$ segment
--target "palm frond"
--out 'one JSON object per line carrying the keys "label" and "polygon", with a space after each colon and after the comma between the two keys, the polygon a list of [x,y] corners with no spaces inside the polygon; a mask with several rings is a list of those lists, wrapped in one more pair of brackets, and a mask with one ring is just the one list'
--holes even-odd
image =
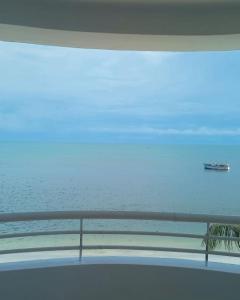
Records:
{"label": "palm frond", "polygon": [[[234,241],[229,239],[232,238],[240,238],[240,225],[211,224],[209,228],[209,234],[210,238],[209,238],[208,242],[208,246],[209,250],[213,250],[220,247],[224,244],[225,249],[229,250],[233,250],[234,246],[239,250],[240,250],[240,241]],[[222,237],[226,239],[223,240],[215,239],[210,237]],[[206,246],[207,238],[207,233],[206,236],[203,241],[203,245],[204,243]]]}

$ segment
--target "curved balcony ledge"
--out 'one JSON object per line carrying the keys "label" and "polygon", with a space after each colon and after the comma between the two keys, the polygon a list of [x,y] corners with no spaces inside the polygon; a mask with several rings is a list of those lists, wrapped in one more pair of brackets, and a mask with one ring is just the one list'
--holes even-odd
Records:
{"label": "curved balcony ledge", "polygon": [[237,299],[238,293],[238,285],[240,278],[240,273],[238,268],[231,268],[214,264],[207,267],[191,261],[152,259],[154,258],[124,258],[120,257],[96,258],[92,258],[85,258],[80,262],[76,260],[57,260],[45,261],[45,263],[33,262],[26,264],[21,263],[17,267],[9,264],[1,267],[0,275],[1,287],[1,295],[4,300],[12,300],[17,298],[18,300],[33,299],[47,299],[45,300],[69,299],[73,300],[81,298],[86,299],[139,299],[159,299],[160,296],[164,299],[181,299],[188,300],[192,299],[197,300],[203,299],[210,300]]}
{"label": "curved balcony ledge", "polygon": [[128,256],[87,256],[83,258],[79,261],[78,257],[74,256],[70,256],[68,257],[59,255],[59,258],[46,256],[47,257],[31,257],[27,260],[16,259],[16,257],[11,261],[6,260],[5,262],[2,261],[0,265],[0,272],[10,271],[16,270],[39,269],[51,268],[58,267],[77,266],[100,265],[127,265],[154,266],[174,268],[213,271],[238,274],[240,275],[240,265],[232,263],[217,262],[211,261],[206,265],[200,258],[189,258],[182,256],[183,257],[174,258],[166,254],[165,257]]}
{"label": "curved balcony ledge", "polygon": [[169,50],[173,51],[214,50],[240,49],[240,3],[236,0],[223,1],[219,0],[177,0],[113,0],[94,0],[90,1],[78,0],[48,0],[44,1],[40,0],[2,0],[0,4],[0,40],[43,44],[87,48],[130,50]]}
{"label": "curved balcony ledge", "polygon": [[5,24],[0,24],[0,40],[5,41],[26,43],[43,45],[62,46],[77,48],[94,49],[121,50],[148,51],[212,51],[235,50],[240,50],[240,34],[203,35],[199,36],[195,35],[189,35],[185,36],[181,35],[151,35],[129,34],[104,33],[90,32],[80,32],[61,30],[47,29]]}

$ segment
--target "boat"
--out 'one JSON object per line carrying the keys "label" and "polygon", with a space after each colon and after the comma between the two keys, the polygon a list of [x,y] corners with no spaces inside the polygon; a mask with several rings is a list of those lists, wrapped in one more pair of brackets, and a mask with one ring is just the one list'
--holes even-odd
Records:
{"label": "boat", "polygon": [[222,171],[226,171],[230,170],[230,166],[229,164],[225,164],[211,163],[204,163],[204,168],[208,170],[215,170]]}

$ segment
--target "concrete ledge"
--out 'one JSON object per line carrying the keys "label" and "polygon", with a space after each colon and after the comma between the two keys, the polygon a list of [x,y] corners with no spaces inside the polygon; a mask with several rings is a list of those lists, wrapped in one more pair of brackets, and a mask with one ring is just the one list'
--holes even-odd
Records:
{"label": "concrete ledge", "polygon": [[53,258],[47,259],[45,258],[26,261],[5,262],[0,264],[0,272],[14,270],[21,270],[30,269],[45,268],[70,266],[91,265],[131,265],[138,265],[161,266],[179,268],[201,269],[203,270],[224,272],[240,274],[240,265],[235,265],[230,263],[216,262],[209,262],[207,266],[204,261],[198,260],[178,258],[174,258],[146,257],[116,256],[85,256],[81,260],[77,257]]}
{"label": "concrete ledge", "polygon": [[83,32],[48,29],[4,24],[0,24],[0,40],[4,41],[28,43],[46,45],[96,49],[121,50],[133,50],[164,51],[197,51],[236,50],[240,49],[240,34],[212,35],[206,35],[198,36],[190,35],[186,36],[176,35],[149,35],[105,33]]}
{"label": "concrete ledge", "polygon": [[129,299],[133,300],[136,299],[159,299],[210,300],[237,299],[240,276],[239,268],[225,270],[226,265],[224,266],[212,264],[207,267],[201,263],[192,261],[176,260],[168,259],[120,257],[107,257],[103,258],[93,257],[88,257],[79,262],[76,258],[74,259],[39,261],[1,265],[0,277],[1,287],[1,297],[5,300],[11,300],[15,299],[22,300],[30,299],[39,300],[49,300],[82,299],[86,300],[91,299],[112,299],[116,300]]}

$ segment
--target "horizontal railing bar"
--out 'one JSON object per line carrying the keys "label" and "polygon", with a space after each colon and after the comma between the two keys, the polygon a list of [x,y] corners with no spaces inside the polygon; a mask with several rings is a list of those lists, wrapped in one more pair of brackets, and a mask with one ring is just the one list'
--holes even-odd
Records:
{"label": "horizontal railing bar", "polygon": [[225,256],[236,257],[240,257],[240,253],[229,252],[219,251],[208,251],[208,253],[212,255]]}
{"label": "horizontal railing bar", "polygon": [[30,232],[20,233],[2,234],[0,235],[0,239],[14,238],[29,237],[39,236],[56,235],[65,235],[80,234],[80,231],[78,230],[65,230],[63,231],[46,231]]}
{"label": "horizontal railing bar", "polygon": [[[202,239],[206,236],[204,235],[191,234],[181,233],[176,233],[160,232],[132,231],[123,231],[101,230],[103,231],[95,230],[87,230],[82,232],[84,233],[82,234],[95,235],[128,235],[159,236],[169,237],[190,238]],[[80,234],[79,230],[68,230],[63,231],[44,231],[34,232],[18,233],[4,234],[0,235],[0,239],[14,238],[29,237],[39,236],[56,235],[71,235]]]}
{"label": "horizontal railing bar", "polygon": [[[206,254],[206,250],[191,249],[185,248],[180,248],[162,247],[158,247],[138,246],[118,245],[117,246],[113,245],[88,245],[83,247],[83,249],[88,250],[102,250],[100,249],[107,250],[136,250],[151,251],[172,252],[184,253],[201,254]],[[240,253],[234,253],[221,251],[208,251],[208,254],[224,256],[239,257],[240,257]]]}
{"label": "horizontal railing bar", "polygon": [[150,220],[182,222],[212,223],[231,224],[240,224],[240,216],[229,216],[217,215],[195,214],[178,213],[156,212],[146,212],[124,211],[60,211],[56,212],[39,212],[17,213],[6,213],[0,214],[0,222],[10,222],[25,221],[48,220],[65,220],[69,219],[73,220],[82,219],[120,219],[125,220],[129,219],[134,220]]}
{"label": "horizontal railing bar", "polygon": [[[192,249],[182,248],[160,247],[137,246],[121,245],[86,245],[82,247],[85,250],[130,250],[151,251],[170,252],[185,253],[200,254],[204,254],[207,252],[204,250]],[[59,251],[74,250],[78,250],[81,248],[78,246],[62,246],[58,247],[40,247],[32,248],[14,249],[0,250],[0,255],[7,254],[27,253],[36,252]],[[240,257],[240,253],[235,253],[219,251],[208,251],[209,254],[214,255],[223,256]]]}
{"label": "horizontal railing bar", "polygon": [[85,245],[83,248],[83,249],[88,250],[133,250],[152,251],[171,252],[187,253],[204,254],[207,252],[205,250],[191,249],[185,248],[181,248],[161,247],[157,247],[139,246],[119,245]]}
{"label": "horizontal railing bar", "polygon": [[101,231],[87,230],[89,231],[84,231],[84,234],[97,234],[118,235],[135,235],[154,236],[175,237],[186,238],[201,238],[201,239],[205,238],[205,235],[192,234],[182,233],[155,232],[139,231],[113,231],[111,230]]}
{"label": "horizontal railing bar", "polygon": [[[205,254],[206,251],[204,250],[191,249],[164,247],[156,247],[140,246],[118,245],[85,245],[84,247],[83,245],[83,250],[133,250],[152,251],[175,252],[184,253],[188,253]],[[59,247],[44,247],[28,248],[18,249],[0,250],[0,255],[3,254],[26,253],[32,252],[55,251],[75,250],[79,250],[81,248],[78,246],[63,246]]]}
{"label": "horizontal railing bar", "polygon": [[75,250],[79,250],[79,246],[61,246],[57,247],[40,247],[32,248],[14,249],[0,250],[0,255],[6,254],[29,253],[33,252],[54,251],[58,251]]}
{"label": "horizontal railing bar", "polygon": [[[116,231],[108,230],[104,231],[94,230],[88,230],[83,232],[84,234],[95,235],[101,234],[102,235],[134,235],[155,236],[174,237],[185,238],[189,238],[204,239],[206,235],[193,234],[183,233],[179,233],[157,232],[135,231]],[[15,238],[28,237],[54,235],[71,235],[80,234],[80,230],[63,230],[61,231],[44,231],[34,232],[18,233],[4,234],[0,235],[0,239]],[[209,240],[213,240],[234,241],[239,241],[240,243],[240,238],[236,237],[227,237],[213,236],[209,236]]]}
{"label": "horizontal railing bar", "polygon": [[[95,235],[99,234],[106,235],[134,235],[155,236],[174,237],[185,238],[189,238],[204,239],[205,235],[196,234],[180,233],[157,232],[137,231],[128,231],[100,230],[87,230],[82,232],[85,234]],[[71,235],[80,234],[80,230],[63,230],[59,231],[44,231],[32,232],[20,233],[2,234],[0,235],[0,239],[14,238],[29,237],[39,236],[50,235]],[[209,236],[209,240],[213,240],[234,241],[239,241],[240,243],[240,238],[236,237],[227,237],[213,236]]]}
{"label": "horizontal railing bar", "polygon": [[227,237],[215,236],[211,236],[210,234],[209,239],[210,240],[216,240],[229,241],[233,241],[237,242],[239,241],[240,243],[240,238],[238,237]]}

